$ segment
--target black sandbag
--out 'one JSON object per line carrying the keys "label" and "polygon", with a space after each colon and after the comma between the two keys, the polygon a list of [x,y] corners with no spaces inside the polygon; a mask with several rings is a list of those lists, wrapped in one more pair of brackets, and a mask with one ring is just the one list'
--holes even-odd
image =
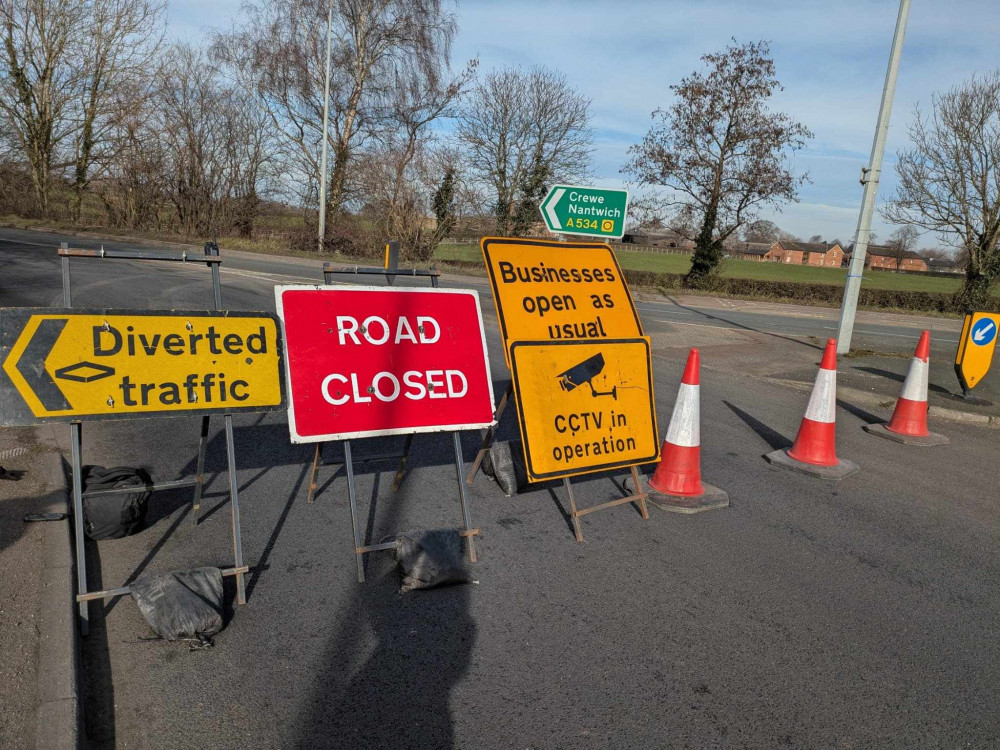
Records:
{"label": "black sandbag", "polygon": [[484,456],[482,463],[483,472],[489,477],[495,480],[507,497],[511,497],[526,485],[526,473],[524,469],[520,441],[495,441],[490,446]]}
{"label": "black sandbag", "polygon": [[425,589],[448,584],[469,582],[473,580],[465,566],[462,539],[455,529],[437,529],[435,530],[418,530],[406,532],[396,537],[396,553],[397,561],[403,577],[401,592],[417,589]]}
{"label": "black sandbag", "polygon": [[130,585],[130,592],[150,627],[158,636],[168,641],[194,639],[210,643],[209,637],[221,631],[223,627],[223,584],[221,570],[215,567],[202,567],[193,570],[177,571],[166,574],[141,578]]}
{"label": "black sandbag", "polygon": [[121,488],[136,487],[134,492],[83,498],[84,531],[90,539],[97,540],[122,538],[135,533],[143,527],[151,494],[152,479],[145,469],[121,466],[109,468],[101,466],[84,466],[82,474],[83,492]]}

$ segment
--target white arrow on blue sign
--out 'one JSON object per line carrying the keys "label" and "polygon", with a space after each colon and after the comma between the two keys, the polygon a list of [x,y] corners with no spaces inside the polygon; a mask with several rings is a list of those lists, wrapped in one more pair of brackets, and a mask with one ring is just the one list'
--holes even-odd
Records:
{"label": "white arrow on blue sign", "polygon": [[988,318],[979,320],[971,331],[971,339],[974,344],[982,346],[990,344],[996,336],[997,332],[997,328],[995,322]]}

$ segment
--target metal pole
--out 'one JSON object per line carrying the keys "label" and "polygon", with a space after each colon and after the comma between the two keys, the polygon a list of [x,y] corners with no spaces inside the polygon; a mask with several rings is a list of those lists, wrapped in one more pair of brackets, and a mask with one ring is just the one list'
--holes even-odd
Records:
{"label": "metal pole", "polygon": [[[62,283],[63,293],[63,303],[64,307],[68,308],[72,306],[71,282],[71,276],[70,261],[69,257],[63,256],[61,259]],[[63,242],[60,246],[64,249],[68,249],[68,243]]]}
{"label": "metal pole", "polygon": [[348,483],[349,499],[358,578],[358,583],[363,583],[365,579],[363,559],[363,554],[361,550],[361,538],[358,520],[358,514],[356,500],[355,482],[350,441],[345,439],[343,443],[344,459]]}
{"label": "metal pole", "polygon": [[[224,421],[227,446],[227,465],[229,477],[231,504],[231,520],[233,540],[235,568],[238,570],[243,568],[243,562],[240,515],[238,500],[238,486],[234,443],[233,420],[231,415],[225,415]],[[245,582],[243,572],[236,572],[237,590],[237,603],[241,605],[246,604]]]}
{"label": "metal pole", "polygon": [[[453,434],[453,442],[455,455],[456,475],[459,491],[459,496],[463,519],[466,531],[472,532],[473,528],[464,483],[464,463],[460,435],[456,430]],[[469,560],[473,563],[477,562],[477,557],[474,534],[470,533],[467,537]]]}
{"label": "metal pole", "polygon": [[[71,427],[72,496],[77,582],[77,595],[83,595],[88,593],[86,568],[82,487],[82,424],[72,422]],[[89,633],[89,614],[87,601],[78,601],[78,607],[80,634],[86,637]]]}
{"label": "metal pole", "polygon": [[870,238],[870,228],[876,200],[900,59],[905,35],[905,30],[909,12],[910,0],[900,0],[898,15],[869,164],[863,178],[864,188],[863,199],[856,232],[854,249],[849,266],[842,303],[838,334],[837,352],[841,354],[849,352],[850,348],[866,254]]}
{"label": "metal pole", "polygon": [[328,11],[328,23],[326,43],[326,58],[324,102],[321,151],[321,166],[319,180],[319,208],[318,231],[318,251],[323,252],[326,220],[326,190],[327,168],[329,102],[329,96],[331,65],[331,46],[333,5],[330,1]]}

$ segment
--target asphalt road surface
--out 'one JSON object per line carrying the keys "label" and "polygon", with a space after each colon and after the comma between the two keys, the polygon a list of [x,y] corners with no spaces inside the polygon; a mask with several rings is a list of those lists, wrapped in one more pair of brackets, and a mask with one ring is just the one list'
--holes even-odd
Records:
{"label": "asphalt road surface", "polygon": [[[730,492],[732,507],[690,517],[652,511],[648,522],[628,505],[584,517],[585,544],[573,541],[561,484],[535,485],[509,499],[480,474],[470,495],[474,523],[483,529],[475,584],[401,595],[389,555],[367,556],[368,583],[356,584],[344,474],[337,466],[324,467],[315,504],[304,502],[311,448],[290,445],[284,414],[236,417],[236,443],[249,604],[230,608],[228,625],[209,651],[150,641],[140,613],[128,597],[90,606],[95,629],[85,643],[88,733],[95,748],[693,748],[983,748],[1000,746],[1000,666],[996,470],[1000,431],[955,423],[935,425],[953,441],[935,449],[909,448],[865,434],[860,425],[888,416],[842,401],[838,410],[838,453],[861,463],[863,472],[840,483],[824,483],[770,467],[761,454],[791,443],[807,398],[766,376],[818,361],[818,346],[835,324],[827,311],[706,300],[698,307],[648,299],[639,306],[653,344],[657,408],[662,432],[669,418],[688,345],[702,346],[702,458],[704,478]],[[190,518],[189,495],[179,491],[155,495],[147,529],[132,538],[88,544],[92,586],[116,586],[145,574],[209,564],[232,564],[224,446],[216,419],[209,454],[210,487],[197,525]],[[393,463],[359,466],[358,490],[366,540],[373,543],[402,529],[454,525],[460,520],[449,436],[418,436],[400,492],[392,493]],[[205,308],[211,292],[205,268],[86,260],[74,263],[74,297],[79,306]],[[84,428],[84,463],[145,465],[162,480],[192,475],[197,418],[88,424]],[[60,276],[50,236],[0,232],[0,291],[4,305],[59,305]],[[223,301],[233,310],[273,309],[273,284],[316,281],[318,264],[226,254]],[[874,349],[911,349],[923,320],[865,314],[860,324]],[[488,293],[479,279],[459,282],[482,290],[496,393],[508,381]],[[587,507],[617,496],[620,474],[576,480],[578,502]],[[957,338],[955,321],[932,322],[941,353]],[[39,439],[65,445],[68,427],[39,427]],[[388,440],[358,441],[357,456],[396,446]],[[479,435],[463,436],[466,457],[473,455]],[[504,419],[500,437],[512,437],[514,426]]]}

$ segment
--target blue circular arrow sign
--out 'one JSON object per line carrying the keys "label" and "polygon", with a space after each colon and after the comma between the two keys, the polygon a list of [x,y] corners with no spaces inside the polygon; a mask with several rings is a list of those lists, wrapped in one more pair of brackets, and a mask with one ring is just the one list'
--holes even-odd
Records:
{"label": "blue circular arrow sign", "polygon": [[983,346],[990,344],[995,338],[997,334],[997,324],[991,319],[985,318],[978,321],[973,327],[970,333],[970,338],[973,344]]}

